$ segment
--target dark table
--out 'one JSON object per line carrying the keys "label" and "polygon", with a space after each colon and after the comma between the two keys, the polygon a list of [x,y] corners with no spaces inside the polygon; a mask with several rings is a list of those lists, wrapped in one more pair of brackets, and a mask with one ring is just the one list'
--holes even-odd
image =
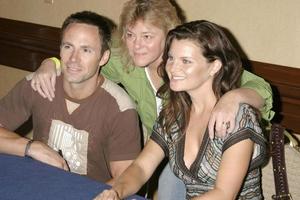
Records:
{"label": "dark table", "polygon": [[[99,192],[110,187],[108,185],[95,181],[86,177],[59,169],[34,160],[29,158],[0,154],[0,200],[16,200],[20,199],[31,200],[85,200],[93,199]],[[145,200],[144,198],[137,196],[133,196],[127,199],[134,200]]]}

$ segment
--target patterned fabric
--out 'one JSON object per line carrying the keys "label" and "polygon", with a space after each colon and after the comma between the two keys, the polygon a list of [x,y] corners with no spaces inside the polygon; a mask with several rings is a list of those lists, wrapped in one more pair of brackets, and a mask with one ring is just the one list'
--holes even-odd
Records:
{"label": "patterned fabric", "polygon": [[218,138],[210,140],[206,129],[200,149],[196,158],[189,170],[185,165],[183,160],[184,154],[185,137],[181,137],[182,133],[179,132],[177,126],[174,125],[171,134],[164,134],[158,123],[155,124],[151,139],[158,143],[164,151],[165,155],[169,157],[169,163],[175,175],[185,182],[187,194],[186,198],[189,199],[207,192],[213,188],[215,184],[218,170],[222,157],[223,152],[225,151],[233,145],[243,140],[250,138],[254,143],[254,150],[248,172],[237,199],[262,199],[260,172],[259,166],[263,164],[266,153],[266,141],[264,137],[254,110],[248,104],[241,104],[239,111],[236,117],[236,126],[232,132],[227,135],[224,139]]}

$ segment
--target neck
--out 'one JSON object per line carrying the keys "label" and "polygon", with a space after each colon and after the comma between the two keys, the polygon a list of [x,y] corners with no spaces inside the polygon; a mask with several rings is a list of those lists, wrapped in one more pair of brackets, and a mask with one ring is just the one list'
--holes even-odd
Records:
{"label": "neck", "polygon": [[96,90],[98,86],[103,78],[102,76],[97,74],[97,75],[81,83],[71,83],[64,80],[63,84],[64,90],[69,97],[79,100],[84,99],[88,97],[93,94]]}
{"label": "neck", "polygon": [[[215,97],[213,97],[211,98],[206,95],[205,94],[205,98],[201,97],[203,98],[199,100],[197,99],[195,100],[194,98],[192,101],[192,111],[198,114],[207,114],[211,112],[214,107],[216,103],[217,102]],[[206,99],[205,100],[201,100],[204,99]]]}
{"label": "neck", "polygon": [[162,83],[162,79],[158,74],[157,70],[160,63],[161,63],[161,59],[157,59],[157,60],[147,66],[147,70],[149,74],[151,81],[157,91],[159,87],[160,87]]}
{"label": "neck", "polygon": [[191,93],[189,93],[192,101],[192,110],[194,110],[194,112],[199,114],[204,112],[205,113],[209,112],[209,114],[214,107],[217,101],[217,99],[210,85],[209,87],[202,86],[202,87],[198,89],[198,90]]}
{"label": "neck", "polygon": [[152,71],[153,70],[157,71],[158,67],[162,61],[162,58],[160,57],[148,65],[146,67],[150,70]]}

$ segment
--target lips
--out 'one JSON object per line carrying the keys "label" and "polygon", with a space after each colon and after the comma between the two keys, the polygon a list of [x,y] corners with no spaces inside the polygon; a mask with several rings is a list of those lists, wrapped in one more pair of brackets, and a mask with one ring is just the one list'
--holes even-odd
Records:
{"label": "lips", "polygon": [[69,73],[79,73],[81,71],[81,67],[80,67],[76,65],[68,65],[67,64],[66,69]]}
{"label": "lips", "polygon": [[183,80],[187,77],[186,76],[182,75],[172,75],[171,73],[170,78],[170,80],[177,81]]}
{"label": "lips", "polygon": [[148,54],[146,53],[134,53],[134,56],[137,57],[144,56]]}
{"label": "lips", "polygon": [[182,80],[186,78],[183,76],[172,76],[172,79],[177,80]]}

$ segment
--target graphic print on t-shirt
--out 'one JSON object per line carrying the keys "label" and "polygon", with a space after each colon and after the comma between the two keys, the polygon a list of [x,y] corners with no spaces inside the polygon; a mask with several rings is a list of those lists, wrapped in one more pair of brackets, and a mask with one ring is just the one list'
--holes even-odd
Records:
{"label": "graphic print on t-shirt", "polygon": [[87,158],[88,136],[88,132],[83,130],[79,130],[75,129],[72,125],[66,123],[59,120],[52,120],[49,134],[48,145],[52,148],[57,151],[62,149],[63,156],[66,160],[70,168],[70,171],[76,173],[84,175],[88,174],[87,173]]}

